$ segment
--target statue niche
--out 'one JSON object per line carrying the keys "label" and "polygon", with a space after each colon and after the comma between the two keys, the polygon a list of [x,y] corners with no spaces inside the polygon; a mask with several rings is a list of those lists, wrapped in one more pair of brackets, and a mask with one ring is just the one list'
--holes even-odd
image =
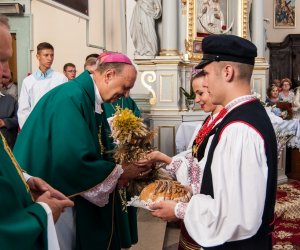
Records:
{"label": "statue niche", "polygon": [[136,0],[136,4],[134,8],[130,23],[130,32],[131,36],[135,49],[135,55],[144,56],[153,56],[157,55],[158,51],[157,38],[155,27],[155,19],[160,18],[162,9],[161,6],[161,0]]}

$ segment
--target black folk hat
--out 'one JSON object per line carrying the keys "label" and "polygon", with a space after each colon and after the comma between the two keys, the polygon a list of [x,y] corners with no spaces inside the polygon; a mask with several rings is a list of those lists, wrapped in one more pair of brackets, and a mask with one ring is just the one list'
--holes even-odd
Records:
{"label": "black folk hat", "polygon": [[201,69],[208,64],[215,61],[229,61],[241,63],[246,64],[254,65],[255,61],[255,57],[257,56],[257,49],[255,45],[250,41],[240,37],[232,35],[226,35],[223,34],[219,35],[210,35],[202,40],[202,45],[203,57],[199,64],[194,68]]}

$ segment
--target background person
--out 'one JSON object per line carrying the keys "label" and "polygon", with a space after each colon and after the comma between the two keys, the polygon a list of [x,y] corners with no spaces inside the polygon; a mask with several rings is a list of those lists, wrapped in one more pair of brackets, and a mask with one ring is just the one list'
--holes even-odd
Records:
{"label": "background person", "polygon": [[95,69],[96,71],[97,65],[96,67],[97,57],[89,57],[84,64],[84,70],[90,71],[89,72],[90,74],[94,73]]}
{"label": "background person", "polygon": [[18,97],[18,91],[16,83],[14,83],[13,78],[13,74],[11,71],[11,75],[10,79],[7,80],[5,79],[2,84],[0,90],[3,93],[1,94],[9,95],[13,96],[17,101]]}
{"label": "background person", "polygon": [[66,76],[68,80],[71,80],[75,78],[76,77],[77,69],[76,71],[76,66],[72,63],[66,63],[63,68],[64,75]]}
{"label": "background person", "polygon": [[100,55],[96,53],[91,53],[93,54],[88,54],[90,55],[86,56],[85,61],[86,61],[91,57],[92,57],[96,58]]}
{"label": "background person", "polygon": [[279,101],[290,102],[288,103],[293,103],[295,95],[293,91],[291,90],[292,84],[291,80],[289,78],[285,78],[281,80],[281,86],[282,90],[279,94]]}
{"label": "background person", "polygon": [[279,91],[277,86],[276,85],[273,85],[269,86],[267,90],[267,94],[266,101],[265,101],[268,106],[272,106],[276,105],[276,104],[279,100]]}
{"label": "background person", "polygon": [[275,79],[273,80],[271,85],[273,85],[277,86],[278,90],[278,92],[281,92],[282,90],[281,85],[281,81],[279,79]]}
{"label": "background person", "polygon": [[11,149],[13,149],[17,136],[18,132],[18,123],[17,114],[18,104],[16,99],[9,95],[4,95],[0,90],[0,131],[5,138],[7,142]]}
{"label": "background person", "polygon": [[[27,175],[26,180],[21,169],[13,155],[6,141],[0,131],[0,160],[1,164],[0,179],[0,198],[1,202],[0,211],[0,220],[1,224],[0,231],[0,244],[2,249],[22,249],[26,250],[39,249],[50,249],[54,250],[59,249],[58,246],[53,220],[56,221],[62,211],[66,207],[71,206],[74,204],[62,194],[54,189],[39,178],[33,177]],[[10,71],[8,61],[12,54],[12,39],[9,30],[8,19],[4,16],[0,14],[0,83],[10,75]]]}
{"label": "background person", "polygon": [[36,56],[39,62],[39,66],[38,70],[34,72],[30,75],[26,77],[23,81],[19,98],[18,119],[20,128],[22,128],[26,120],[36,104],[43,95],[53,88],[69,80],[62,74],[53,70],[51,67],[54,59],[54,49],[52,45],[46,42],[44,42],[37,45],[37,54]]}

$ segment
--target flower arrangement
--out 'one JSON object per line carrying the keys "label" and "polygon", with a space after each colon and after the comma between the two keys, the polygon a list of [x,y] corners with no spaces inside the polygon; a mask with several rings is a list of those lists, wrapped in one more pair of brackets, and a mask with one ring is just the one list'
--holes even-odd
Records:
{"label": "flower arrangement", "polygon": [[[146,158],[149,153],[154,150],[151,143],[154,138],[156,134],[156,130],[149,130],[145,124],[143,123],[143,119],[135,116],[132,111],[127,108],[123,109],[117,106],[115,115],[112,121],[112,133],[111,135],[116,143],[116,147],[114,151],[114,158],[117,164],[132,163],[137,161],[140,159]],[[131,181],[129,185],[128,190],[131,195],[139,195],[142,189],[147,185],[155,180],[160,179],[170,179],[172,178],[161,169],[161,165],[155,165],[151,168],[153,169],[148,176],[142,177],[138,179]]]}
{"label": "flower arrangement", "polygon": [[280,116],[284,119],[289,120],[293,118],[293,116],[292,103],[280,101],[276,103],[276,107],[282,111],[280,112],[282,112]]}
{"label": "flower arrangement", "polygon": [[267,103],[261,102],[261,104],[265,107],[269,107],[271,110],[271,112],[285,120],[289,120],[293,118],[293,113],[292,104],[288,102],[278,101],[280,102],[278,102],[272,106]]}

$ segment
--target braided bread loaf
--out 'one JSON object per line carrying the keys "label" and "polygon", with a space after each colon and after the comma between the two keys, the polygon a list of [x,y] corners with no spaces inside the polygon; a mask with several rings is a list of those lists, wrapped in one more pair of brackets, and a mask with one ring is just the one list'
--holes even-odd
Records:
{"label": "braided bread loaf", "polygon": [[157,180],[153,183],[151,183],[144,188],[140,194],[140,200],[147,201],[150,199],[153,202],[157,202],[163,200],[172,200],[180,202],[188,202],[191,196],[189,192],[185,189],[183,185],[176,181],[168,180]]}

